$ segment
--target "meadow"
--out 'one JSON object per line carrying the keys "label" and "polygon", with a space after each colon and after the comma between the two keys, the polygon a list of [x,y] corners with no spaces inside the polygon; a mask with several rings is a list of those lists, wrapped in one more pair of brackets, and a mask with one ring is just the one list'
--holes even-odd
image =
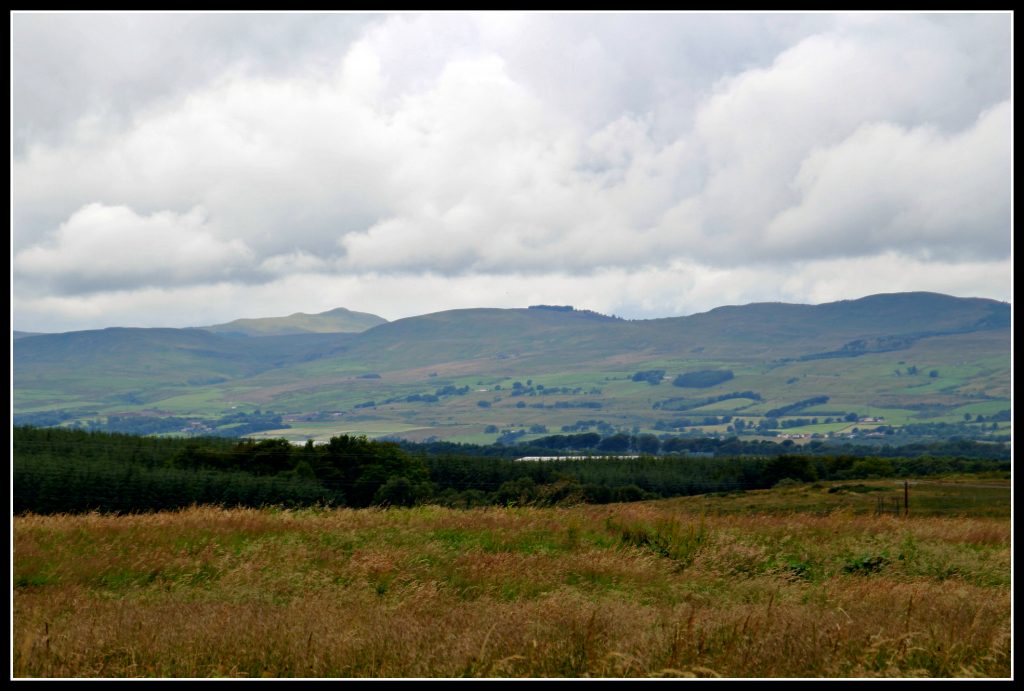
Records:
{"label": "meadow", "polygon": [[1008,678],[1011,670],[1011,563],[1009,482],[1003,475],[914,484],[910,516],[875,515],[876,495],[900,496],[903,489],[890,479],[806,484],[786,483],[774,489],[630,503],[547,507],[509,506],[459,510],[434,506],[381,509],[231,509],[207,507],[134,515],[14,516],[13,675],[19,677],[539,678],[630,677],[831,678]]}

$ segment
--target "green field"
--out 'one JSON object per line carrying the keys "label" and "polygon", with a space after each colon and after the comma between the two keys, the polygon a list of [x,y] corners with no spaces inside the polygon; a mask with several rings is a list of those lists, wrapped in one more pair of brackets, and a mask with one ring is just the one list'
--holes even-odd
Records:
{"label": "green field", "polygon": [[[427,436],[462,440],[486,438],[485,428],[545,425],[552,434],[586,420],[601,421],[616,431],[653,430],[687,419],[689,432],[730,434],[729,424],[705,423],[704,417],[738,416],[749,431],[763,422],[768,412],[814,397],[827,396],[829,402],[786,413],[785,418],[819,418],[819,424],[800,427],[800,433],[832,435],[852,429],[825,421],[825,417],[883,417],[887,426],[958,424],[979,415],[992,416],[1011,410],[1009,329],[976,326],[1003,319],[1004,304],[907,293],[822,306],[750,305],[681,318],[630,322],[586,313],[537,310],[457,310],[383,324],[361,333],[226,338],[199,330],[127,329],[22,338],[16,342],[14,406],[16,415],[53,411],[69,413],[63,424],[90,424],[110,415],[139,414],[215,419],[238,411],[270,410],[282,416],[288,438],[320,438],[333,432]],[[673,386],[677,375],[706,370],[731,371],[731,379],[702,389]],[[865,343],[911,330],[896,349],[860,352],[848,357],[830,356],[849,343]],[[979,426],[920,434],[1008,435],[1009,419],[1000,419],[995,430]],[[661,382],[633,381],[634,374],[663,370]],[[469,388],[463,395],[437,395],[445,387]],[[755,397],[717,398],[752,391]]]}

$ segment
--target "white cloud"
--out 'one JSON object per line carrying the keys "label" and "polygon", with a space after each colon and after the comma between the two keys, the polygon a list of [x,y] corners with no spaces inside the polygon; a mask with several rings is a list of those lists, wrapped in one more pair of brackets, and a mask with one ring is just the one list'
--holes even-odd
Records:
{"label": "white cloud", "polygon": [[[888,18],[882,32],[840,31],[809,37],[780,55],[770,67],[750,70],[722,81],[696,114],[696,135],[706,155],[708,174],[696,204],[700,214],[686,238],[704,250],[695,256],[721,263],[765,260],[781,251],[807,257],[849,252],[870,254],[886,251],[893,239],[877,220],[919,204],[923,195],[934,195],[937,181],[945,193],[955,181],[939,172],[960,163],[978,173],[988,185],[1007,174],[1009,130],[987,122],[973,123],[980,111],[999,102],[969,98],[961,76],[972,62],[968,54],[939,47],[946,34],[935,27]],[[822,210],[807,221],[798,241],[778,243],[782,225],[799,214],[815,171],[824,165],[825,150],[848,155],[829,169],[836,184],[816,196]],[[1002,215],[987,208],[975,223],[985,225],[985,234],[1008,233],[1007,188],[1000,185],[988,189]],[[946,232],[932,233],[926,225],[915,229],[941,255],[961,250]],[[900,143],[904,160],[888,149],[902,130],[912,130]],[[961,215],[977,211],[972,199],[959,210]],[[962,133],[962,128],[983,131],[977,136]],[[954,199],[973,196],[973,191],[953,194]],[[905,34],[892,31],[892,22],[905,28]],[[813,236],[814,242],[800,245],[804,236]],[[836,217],[849,219],[836,228]],[[858,242],[850,242],[850,225]],[[856,209],[856,221],[846,215]]]}
{"label": "white cloud", "polygon": [[[462,294],[529,297],[517,284],[536,283],[547,291],[536,302],[592,302],[592,308],[636,314],[676,313],[711,300],[796,299],[829,293],[814,267],[879,270],[868,283],[887,291],[891,257],[918,268],[905,274],[940,292],[933,277],[973,276],[986,290],[1004,282],[976,268],[1005,268],[1009,244],[1009,15],[707,15],[703,14],[585,15],[428,13],[359,17],[282,16],[281,26],[251,18],[175,16],[162,26],[140,15],[106,23],[102,15],[18,18],[15,22],[15,130],[19,145],[12,167],[14,269],[18,310],[96,298],[127,306],[131,289],[149,287],[137,304],[158,304],[153,296],[237,282],[238,295],[268,295],[271,286],[298,294],[259,304],[313,312],[304,283],[345,287],[342,294],[371,304],[332,299],[328,305],[396,314],[414,302],[428,311],[461,304]],[[116,32],[149,51],[132,66],[110,38]],[[66,108],[49,120],[44,114],[66,83],[72,84]],[[98,43],[111,44],[77,65],[63,53],[84,50]],[[687,298],[674,298],[656,282],[676,281]]]}
{"label": "white cloud", "polygon": [[[281,276],[251,286],[217,280],[206,284],[104,291],[89,294],[14,296],[18,330],[60,331],[109,326],[200,326],[245,317],[279,316],[297,312],[316,313],[343,306],[374,313],[392,320],[450,309],[478,307],[525,307],[532,304],[566,304],[630,318],[648,318],[699,313],[722,305],[780,301],[814,304],[884,292],[923,290],[968,297],[1009,296],[1010,261],[927,262],[892,253],[880,256],[725,269],[684,262],[639,270],[603,269],[584,276],[560,271],[539,276],[519,273],[468,273],[456,277],[433,273],[395,275],[376,273],[353,275],[311,272]],[[871,277],[871,287],[866,287],[865,277]]]}
{"label": "white cloud", "polygon": [[833,256],[875,254],[890,248],[923,258],[957,259],[996,258],[1008,256],[1010,239],[1010,167],[1008,141],[1011,124],[1010,104],[1005,102],[982,114],[975,128],[948,138],[929,126],[907,130],[888,124],[865,125],[837,146],[815,151],[805,159],[794,185],[801,197],[799,203],[786,209],[769,224],[763,239],[767,250],[792,256]]}
{"label": "white cloud", "polygon": [[101,291],[113,288],[131,288],[158,285],[203,282],[215,277],[226,277],[246,266],[252,257],[252,252],[239,240],[222,241],[209,229],[203,210],[196,209],[184,215],[162,212],[143,217],[127,207],[90,204],[77,211],[59,227],[50,242],[34,246],[15,255],[13,264],[17,275],[24,277],[31,283],[41,283],[60,293]]}

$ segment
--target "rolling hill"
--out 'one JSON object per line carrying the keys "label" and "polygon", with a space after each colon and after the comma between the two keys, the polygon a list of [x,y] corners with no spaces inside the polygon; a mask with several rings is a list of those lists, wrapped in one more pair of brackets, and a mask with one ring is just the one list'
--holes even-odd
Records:
{"label": "rolling hill", "polygon": [[[18,338],[14,343],[15,419],[32,421],[32,414],[62,411],[61,424],[101,425],[111,416],[136,415],[215,419],[238,410],[272,409],[290,426],[267,430],[295,438],[322,438],[341,431],[380,436],[491,441],[507,434],[538,434],[566,429],[628,430],[670,434],[780,433],[771,423],[811,435],[850,434],[849,419],[881,419],[882,427],[948,424],[999,417],[986,434],[1006,434],[1010,397],[1010,305],[997,301],[905,292],[817,305],[769,303],[722,307],[694,316],[630,321],[566,307],[537,306],[524,309],[461,309],[379,323],[354,334],[297,332],[340,323],[355,313],[345,310],[264,320],[241,320],[203,329],[108,329]],[[672,386],[680,375],[711,371],[729,375],[703,388]],[[770,412],[787,411],[778,421]]]}
{"label": "rolling hill", "polygon": [[316,333],[357,333],[387,322],[381,317],[368,313],[350,311],[345,308],[338,308],[317,314],[296,313],[286,317],[278,317],[239,319],[226,323],[198,328],[215,333],[254,336],[265,336]]}

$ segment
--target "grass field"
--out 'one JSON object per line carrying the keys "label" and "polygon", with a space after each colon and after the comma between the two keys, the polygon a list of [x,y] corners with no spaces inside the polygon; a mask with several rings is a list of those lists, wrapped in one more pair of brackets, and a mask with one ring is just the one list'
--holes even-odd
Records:
{"label": "grass field", "polygon": [[552,508],[510,507],[459,511],[430,506],[383,510],[231,510],[198,507],[175,513],[123,516],[19,516],[14,518],[13,673],[15,677],[509,677],[962,678],[1008,678],[1011,672],[1009,479],[1001,477],[965,478],[912,485],[910,516],[874,515],[878,496],[902,496],[902,487],[890,480],[790,486],[772,490],[638,503]]}

